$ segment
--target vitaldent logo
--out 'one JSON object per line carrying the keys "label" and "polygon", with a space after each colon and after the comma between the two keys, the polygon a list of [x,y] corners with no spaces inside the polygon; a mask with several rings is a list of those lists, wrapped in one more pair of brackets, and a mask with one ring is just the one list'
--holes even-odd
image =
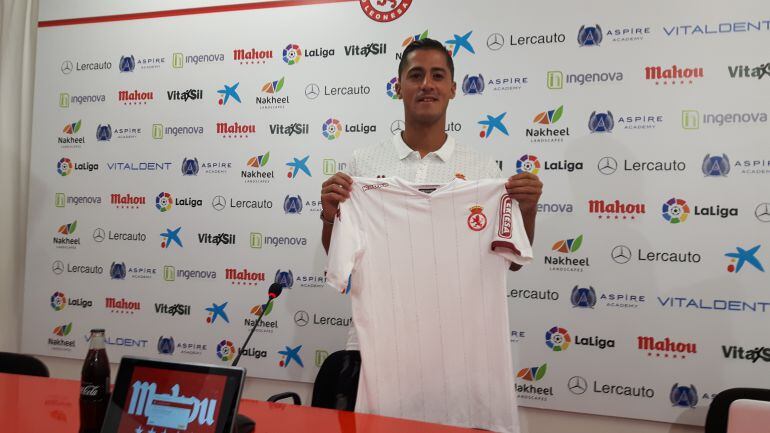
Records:
{"label": "vitaldent logo", "polygon": [[761,20],[753,20],[713,23],[702,23],[666,26],[662,26],[666,36],[674,37],[685,36],[718,36],[730,33],[758,32],[770,30],[770,20],[765,19]]}

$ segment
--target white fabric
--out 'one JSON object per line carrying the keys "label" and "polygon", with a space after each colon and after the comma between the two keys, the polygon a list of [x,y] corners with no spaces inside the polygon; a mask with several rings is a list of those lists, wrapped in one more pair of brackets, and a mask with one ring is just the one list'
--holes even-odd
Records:
{"label": "white fabric", "polygon": [[[456,141],[450,135],[438,151],[429,153],[424,158],[420,158],[419,152],[412,150],[403,140],[400,133],[376,145],[356,150],[348,166],[348,174],[353,176],[373,178],[386,176],[399,178],[416,183],[447,183],[460,174],[468,180],[491,179],[501,178],[502,173],[493,160]],[[346,350],[359,350],[359,343],[355,328],[351,327],[348,332]]]}
{"label": "white fabric", "polygon": [[745,399],[738,399],[731,403],[729,407],[727,433],[766,433],[770,432],[770,402]]}
{"label": "white fabric", "polygon": [[37,16],[37,2],[29,0],[0,0],[0,199],[4,205],[0,207],[0,235],[4,241],[0,243],[0,311],[0,328],[6,330],[0,334],[0,350],[14,352],[19,350],[26,229],[28,198],[29,161],[31,144],[32,100],[34,81],[34,63]]}
{"label": "white fabric", "polygon": [[470,181],[454,179],[430,193],[423,192],[424,185],[412,184],[397,178],[372,179],[356,177],[350,199],[340,205],[330,245],[327,282],[344,293],[350,274],[353,323],[359,335],[362,366],[355,411],[510,433],[518,431],[506,296],[506,279],[510,263],[528,264],[533,258],[517,202],[509,196],[501,179]]}

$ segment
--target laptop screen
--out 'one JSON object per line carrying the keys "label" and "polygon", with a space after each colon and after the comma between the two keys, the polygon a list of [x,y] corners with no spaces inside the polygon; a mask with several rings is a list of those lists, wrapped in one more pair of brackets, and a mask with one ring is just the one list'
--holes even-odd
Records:
{"label": "laptop screen", "polygon": [[236,412],[243,379],[243,370],[197,364],[186,364],[165,362],[126,357],[122,360],[102,433],[134,433],[171,432],[220,433],[229,432]]}

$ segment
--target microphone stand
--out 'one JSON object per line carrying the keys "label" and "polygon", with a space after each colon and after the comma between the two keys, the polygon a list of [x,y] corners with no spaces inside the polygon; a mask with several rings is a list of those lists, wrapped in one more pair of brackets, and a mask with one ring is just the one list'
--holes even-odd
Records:
{"label": "microphone stand", "polygon": [[[231,365],[233,367],[237,366],[243,353],[244,353],[248,344],[265,313],[270,307],[275,297],[271,296],[265,305],[251,329],[244,343],[241,347],[235,359]],[[254,421],[245,415],[237,414],[232,430],[232,433],[248,433],[253,431]],[[248,426],[247,429],[242,429],[238,426]]]}

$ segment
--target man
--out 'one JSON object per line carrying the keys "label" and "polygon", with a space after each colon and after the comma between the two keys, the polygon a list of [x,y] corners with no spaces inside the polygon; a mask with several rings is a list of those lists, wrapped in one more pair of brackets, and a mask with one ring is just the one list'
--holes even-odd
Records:
{"label": "man", "polygon": [[[446,49],[439,41],[428,39],[413,42],[404,50],[398,71],[400,79],[396,85],[397,96],[404,101],[405,130],[379,145],[355,151],[347,173],[337,173],[323,183],[321,192],[323,229],[322,240],[324,248],[328,251],[334,228],[334,223],[339,204],[350,197],[353,181],[351,176],[370,177],[396,176],[410,182],[425,184],[441,184],[449,182],[456,177],[472,180],[501,177],[501,172],[492,160],[457,142],[445,133],[446,115],[449,100],[454,98],[456,90],[453,61]],[[512,177],[504,184],[508,194],[517,201],[529,242],[533,242],[537,204],[542,191],[542,184],[534,174],[523,173]],[[358,350],[358,345],[355,330],[351,328],[347,350]],[[512,262],[511,270],[518,270],[520,266]]]}

